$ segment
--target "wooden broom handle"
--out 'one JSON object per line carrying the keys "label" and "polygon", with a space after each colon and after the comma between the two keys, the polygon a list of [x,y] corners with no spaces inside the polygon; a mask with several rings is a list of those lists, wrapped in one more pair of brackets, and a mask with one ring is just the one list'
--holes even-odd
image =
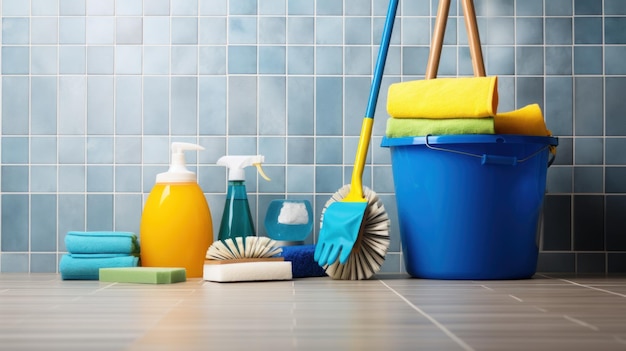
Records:
{"label": "wooden broom handle", "polygon": [[[441,54],[446,25],[449,12],[450,0],[440,0],[432,39],[426,72],[425,79],[431,79],[436,78]],[[476,17],[472,0],[462,0],[463,10],[467,34],[473,66],[474,76],[486,76],[485,71]]]}

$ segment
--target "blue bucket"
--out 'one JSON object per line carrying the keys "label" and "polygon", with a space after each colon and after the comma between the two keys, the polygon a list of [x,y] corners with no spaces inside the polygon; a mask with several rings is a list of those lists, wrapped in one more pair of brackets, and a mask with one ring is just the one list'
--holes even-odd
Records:
{"label": "blue bucket", "polygon": [[381,146],[390,148],[400,231],[405,267],[411,277],[435,279],[520,279],[532,277],[536,271],[538,252],[539,220],[546,187],[546,175],[549,164],[550,147],[556,147],[558,140],[553,137],[510,135],[445,135],[422,137],[384,138]]}

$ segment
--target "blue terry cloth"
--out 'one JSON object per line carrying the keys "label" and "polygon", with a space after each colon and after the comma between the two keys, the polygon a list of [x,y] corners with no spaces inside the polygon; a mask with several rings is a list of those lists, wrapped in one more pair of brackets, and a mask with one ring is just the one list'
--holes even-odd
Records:
{"label": "blue terry cloth", "polygon": [[79,231],[69,231],[65,238],[65,242],[67,251],[73,254],[99,254],[103,253],[108,254],[134,254],[140,252],[139,243],[137,237],[134,233],[128,232],[102,231],[81,232]]}
{"label": "blue terry cloth", "polygon": [[86,254],[66,254],[62,256],[59,266],[62,280],[99,280],[99,268],[132,267],[138,266],[139,257],[132,255],[110,254],[94,254],[90,255]]}
{"label": "blue terry cloth", "polygon": [[286,261],[292,261],[292,274],[293,278],[314,277],[323,277],[327,276],[325,271],[314,259],[315,245],[297,245],[293,246],[283,246],[281,256],[283,256]]}

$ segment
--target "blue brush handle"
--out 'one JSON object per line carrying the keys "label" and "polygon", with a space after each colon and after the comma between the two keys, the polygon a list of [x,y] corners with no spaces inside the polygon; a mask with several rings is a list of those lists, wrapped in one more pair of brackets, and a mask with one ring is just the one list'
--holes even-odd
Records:
{"label": "blue brush handle", "polygon": [[375,113],[379,93],[387,55],[389,47],[398,4],[399,0],[390,0],[387,13],[378,55],[373,77],[368,103],[365,115],[366,118],[373,118]]}

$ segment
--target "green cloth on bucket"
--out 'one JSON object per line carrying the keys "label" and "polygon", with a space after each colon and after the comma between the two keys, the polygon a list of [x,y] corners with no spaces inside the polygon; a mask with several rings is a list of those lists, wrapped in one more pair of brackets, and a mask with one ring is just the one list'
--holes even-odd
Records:
{"label": "green cloth on bucket", "polygon": [[468,134],[494,134],[494,117],[486,117],[484,118],[456,118],[440,119],[418,118],[388,118],[387,123],[386,136],[391,138],[396,137],[422,136],[431,135],[445,135]]}

